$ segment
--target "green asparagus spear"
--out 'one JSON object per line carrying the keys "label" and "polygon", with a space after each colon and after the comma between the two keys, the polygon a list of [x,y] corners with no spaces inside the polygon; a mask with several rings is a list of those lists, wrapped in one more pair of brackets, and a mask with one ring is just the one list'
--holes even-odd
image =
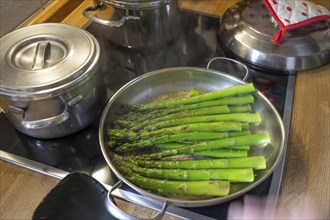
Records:
{"label": "green asparagus spear", "polygon": [[[126,149],[123,151],[128,151],[128,149],[135,150],[138,148],[142,148],[154,146],[159,148],[170,149],[187,146],[189,144],[196,143],[208,140],[212,140],[224,138],[229,136],[227,132],[189,132],[187,133],[183,133],[164,135],[160,136],[152,137],[148,139],[138,139],[134,141],[128,140],[123,139],[118,141],[111,139],[108,143],[109,147],[114,148],[118,147],[117,152],[120,152],[123,147]],[[238,148],[246,150],[249,149],[249,146],[245,146]]]}
{"label": "green asparagus spear", "polygon": [[197,132],[211,132],[232,131],[241,131],[243,130],[243,126],[245,127],[246,125],[242,123],[238,122],[205,122],[207,123],[202,122],[201,123],[197,123],[191,124],[181,125],[159,129],[147,132],[141,132],[141,138],[144,138],[142,139],[153,137],[157,135],[171,134],[196,131]]}
{"label": "green asparagus spear", "polygon": [[200,142],[208,140],[212,140],[219,139],[227,137],[241,136],[251,134],[251,132],[249,131],[240,131],[236,132],[234,131],[230,131],[228,132],[194,132],[182,133],[167,135],[157,137],[149,140],[153,142],[153,144],[160,146],[161,144],[174,142],[179,143],[187,143]]}
{"label": "green asparagus spear", "polygon": [[239,145],[241,146],[236,146],[228,147],[228,149],[239,150],[245,150],[249,151],[250,150],[250,146],[248,145]]}
{"label": "green asparagus spear", "polygon": [[198,103],[186,105],[181,105],[181,106],[164,109],[156,110],[149,110],[151,111],[141,113],[132,111],[119,117],[119,120],[126,121],[131,121],[142,122],[146,120],[149,120],[167,115],[184,111],[188,111],[190,110],[203,108],[210,107],[225,105],[230,105],[235,112],[235,107],[232,107],[236,105],[252,104],[254,101],[254,97],[251,95],[243,95],[245,96],[240,96],[230,97]]}
{"label": "green asparagus spear", "polygon": [[196,96],[202,94],[202,92],[196,88],[192,87],[188,94],[187,93],[186,97],[191,97]]}
{"label": "green asparagus spear", "polygon": [[249,130],[244,130],[242,131],[230,131],[228,132],[228,136],[231,137],[239,136],[251,134],[251,131]]}
{"label": "green asparagus spear", "polygon": [[263,133],[259,134],[254,134],[234,137],[224,138],[222,139],[203,142],[185,147],[178,148],[176,149],[164,150],[160,152],[154,153],[147,155],[145,155],[141,158],[150,159],[160,159],[166,157],[177,155],[186,154],[192,154],[201,151],[216,149],[219,149],[229,147],[237,145],[237,146],[244,145],[252,145],[269,143],[270,139],[269,140],[269,135],[266,133]]}
{"label": "green asparagus spear", "polygon": [[192,170],[186,169],[166,169],[148,168],[144,168],[132,165],[133,166],[128,166],[132,171],[142,176],[151,178],[160,179],[181,181],[186,180],[191,181],[214,180],[224,180],[232,182],[254,182],[254,173],[252,168],[228,169],[196,169]]}
{"label": "green asparagus spear", "polygon": [[194,154],[199,155],[205,156],[219,158],[238,158],[247,157],[248,155],[248,151],[246,150],[228,149],[219,149],[215,150],[201,151]]}
{"label": "green asparagus spear", "polygon": [[193,116],[214,115],[218,114],[229,113],[230,111],[228,107],[229,106],[223,105],[221,106],[209,107],[192,110],[187,111],[183,111],[159,117],[152,119],[146,120],[142,122],[122,120],[117,120],[117,124],[121,125],[121,127],[130,128],[133,130],[137,131],[144,127],[157,122],[165,121],[173,119],[184,118]]}
{"label": "green asparagus spear", "polygon": [[[175,142],[171,142],[169,143],[157,144],[157,147],[164,149],[176,149],[182,147],[186,147],[191,145],[191,143],[181,143]],[[246,151],[250,150],[250,146],[248,145],[244,145],[240,146],[234,146],[226,147],[226,149],[243,150],[248,150]],[[197,141],[196,143],[198,143]]]}
{"label": "green asparagus spear", "polygon": [[151,178],[141,176],[124,167],[120,167],[118,166],[121,172],[132,182],[142,188],[156,191],[162,193],[166,193],[180,195],[203,196],[225,196],[229,195],[230,185],[229,181],[214,180],[198,181],[182,181],[162,180]]}
{"label": "green asparagus spear", "polygon": [[142,177],[138,175],[134,174],[135,175],[130,176],[130,180],[143,188],[154,190],[163,193],[170,193],[180,195],[204,196],[225,196],[229,195],[230,185],[229,181],[214,180],[198,181],[179,181],[161,180],[150,178]]}
{"label": "green asparagus spear", "polygon": [[[186,147],[190,145],[190,144],[185,143],[181,143],[174,142],[170,143],[158,144],[157,147],[164,149],[176,149],[182,147]],[[246,151],[250,150],[250,146],[248,145],[244,145],[240,146],[234,146],[228,147],[225,149],[231,150],[229,149],[240,150],[248,150]]]}
{"label": "green asparagus spear", "polygon": [[[181,143],[174,142],[170,143],[158,144],[157,147],[164,149],[176,149],[182,147],[186,147],[190,145],[190,144],[185,143]],[[248,145],[244,145],[240,146],[233,146],[227,147],[224,149],[233,150],[246,150],[246,151],[250,150],[250,146]]]}
{"label": "green asparagus spear", "polygon": [[187,133],[183,133],[164,135],[162,136],[139,140],[131,143],[124,143],[117,147],[116,151],[119,152],[124,152],[137,150],[139,148],[152,147],[152,146],[156,147],[160,144],[162,144],[172,142],[191,142],[202,141],[219,139],[223,138],[228,137],[228,132],[189,132]]}
{"label": "green asparagus spear", "polygon": [[209,169],[242,168],[251,168],[257,170],[266,169],[266,162],[264,156],[250,156],[252,157],[239,158],[217,159],[190,160],[173,160],[175,161],[169,160],[134,160],[138,166],[145,167],[153,168],[174,169]]}
{"label": "green asparagus spear", "polygon": [[233,86],[223,89],[209,92],[199,95],[191,97],[162,102],[157,102],[146,104],[141,104],[129,105],[128,107],[132,109],[138,110],[159,109],[168,108],[182,105],[198,103],[217,99],[234,95],[250,93],[255,91],[255,89],[252,83],[247,83],[249,84],[245,84]]}
{"label": "green asparagus spear", "polygon": [[241,122],[256,123],[260,123],[261,121],[260,115],[256,113],[231,113],[229,114],[212,115],[206,116],[196,116],[184,118],[175,119],[164,121],[158,122],[154,124],[148,126],[143,129],[144,130],[151,131],[163,128],[176,126],[181,125],[206,122],[222,122],[226,121],[227,122],[232,121]]}
{"label": "green asparagus spear", "polygon": [[192,142],[210,140],[219,139],[224,138],[229,136],[228,132],[189,132],[187,133],[182,133],[167,135],[162,136],[154,138],[153,143],[155,144],[159,144],[173,142]]}
{"label": "green asparagus spear", "polygon": [[252,111],[252,109],[251,105],[247,104],[245,105],[229,105],[228,107],[230,112],[233,113],[247,113]]}
{"label": "green asparagus spear", "polygon": [[[153,154],[148,156],[153,158],[153,156],[162,158],[163,157],[176,155],[183,154],[195,153],[195,152],[229,147],[237,145],[250,145],[264,143],[269,143],[269,138],[268,134],[253,134],[249,135],[239,136],[207,141],[194,144],[187,146],[181,147],[174,149],[164,150],[158,153]],[[130,143],[126,143],[116,148],[116,151],[121,153],[133,151],[136,151],[142,148],[156,146],[158,145],[150,140],[141,140],[141,141]]]}
{"label": "green asparagus spear", "polygon": [[199,123],[183,125],[165,128],[148,132],[149,131],[144,131],[136,132],[118,129],[110,129],[106,132],[110,139],[116,140],[120,140],[133,141],[142,139],[148,139],[159,136],[165,135],[182,133],[191,132],[205,132],[238,131],[242,131],[242,123],[238,122],[212,122],[208,123]]}

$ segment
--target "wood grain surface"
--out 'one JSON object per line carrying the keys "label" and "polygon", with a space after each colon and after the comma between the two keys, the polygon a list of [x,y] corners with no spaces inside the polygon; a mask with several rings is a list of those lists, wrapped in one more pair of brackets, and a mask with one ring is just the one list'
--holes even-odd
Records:
{"label": "wood grain surface", "polygon": [[34,210],[51,189],[55,187],[59,180],[43,175],[9,163],[1,160],[0,161],[0,219],[30,219]]}
{"label": "wood grain surface", "polygon": [[290,134],[285,166],[279,200],[279,209],[283,212],[288,212],[307,199],[322,212],[322,217],[330,217],[330,144],[330,65],[328,65],[314,70],[301,72],[297,75]]}

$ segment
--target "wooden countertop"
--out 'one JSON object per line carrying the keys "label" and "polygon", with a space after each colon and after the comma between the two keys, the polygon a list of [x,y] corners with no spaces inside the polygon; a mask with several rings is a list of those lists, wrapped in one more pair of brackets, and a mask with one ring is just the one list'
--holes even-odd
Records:
{"label": "wooden countertop", "polygon": [[[286,157],[284,170],[278,203],[278,209],[282,212],[290,212],[306,198],[309,198],[309,202],[323,212],[322,217],[330,217],[330,140],[330,64],[313,70],[298,72],[296,79],[292,116],[288,147]],[[30,219],[33,212],[43,198],[59,181],[59,180],[35,172],[9,163],[4,161],[0,161],[0,219]],[[205,1],[182,1],[182,6],[187,8],[201,11],[207,13],[221,15],[226,7],[232,4],[235,1]],[[141,217],[151,216],[152,211],[123,201],[119,201],[119,206],[128,212]],[[65,16],[65,20],[72,22],[78,26],[87,21],[80,17],[70,16]],[[89,1],[84,1],[82,5],[75,8],[78,12],[86,6],[91,5]],[[329,0],[314,1],[329,8]],[[34,19],[39,19],[39,23],[46,20],[40,16]],[[167,215],[163,219],[175,219],[174,217]],[[75,23],[77,20],[79,24]]]}

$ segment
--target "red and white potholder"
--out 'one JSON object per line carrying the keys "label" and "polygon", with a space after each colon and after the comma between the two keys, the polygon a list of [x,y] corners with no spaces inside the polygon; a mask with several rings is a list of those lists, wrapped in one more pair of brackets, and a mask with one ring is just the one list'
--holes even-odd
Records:
{"label": "red and white potholder", "polygon": [[330,13],[328,9],[322,6],[308,1],[302,0],[263,0],[264,4],[278,24],[279,25],[279,29],[275,34],[272,39],[274,44],[278,44],[281,39],[287,30],[300,27],[311,23],[327,19],[330,19]]}

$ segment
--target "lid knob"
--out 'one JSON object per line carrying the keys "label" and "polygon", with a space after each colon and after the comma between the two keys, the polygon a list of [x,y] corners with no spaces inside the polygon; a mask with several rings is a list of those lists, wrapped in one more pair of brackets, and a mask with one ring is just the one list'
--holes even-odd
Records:
{"label": "lid knob", "polygon": [[50,51],[50,42],[42,42],[37,44],[34,57],[33,62],[32,70],[37,70],[42,69],[45,67],[45,63],[48,57],[49,57]]}
{"label": "lid knob", "polygon": [[45,69],[56,65],[63,61],[66,57],[68,53],[68,48],[63,41],[57,39],[50,36],[46,37],[38,37],[25,39],[21,42],[16,45],[12,51],[13,52],[7,53],[10,55],[9,59],[12,64],[18,68],[22,69],[27,71],[32,70],[36,71]]}

